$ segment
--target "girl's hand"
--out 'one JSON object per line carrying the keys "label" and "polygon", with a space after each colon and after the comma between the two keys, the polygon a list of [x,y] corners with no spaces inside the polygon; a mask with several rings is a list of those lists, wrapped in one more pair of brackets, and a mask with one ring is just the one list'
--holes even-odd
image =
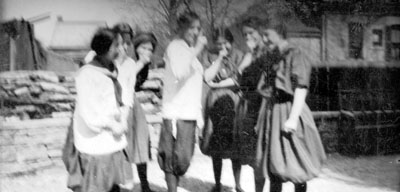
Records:
{"label": "girl's hand", "polygon": [[202,29],[197,37],[196,43],[196,47],[200,48],[198,49],[203,49],[205,45],[207,45],[208,42],[206,36],[203,35],[203,32]]}
{"label": "girl's hand", "polygon": [[147,53],[143,52],[139,52],[138,55],[140,63],[141,62],[145,65],[150,63],[151,59],[152,52],[151,54],[151,52]]}
{"label": "girl's hand", "polygon": [[207,83],[210,88],[218,88],[217,84],[218,85],[219,84],[212,81],[210,81],[208,82]]}
{"label": "girl's hand", "polygon": [[111,132],[114,138],[118,140],[122,138],[123,135],[127,132],[127,128],[126,124],[121,123],[117,122],[116,122],[111,125],[113,126],[108,129],[111,131]]}
{"label": "girl's hand", "polygon": [[294,119],[290,118],[284,123],[284,128],[283,128],[285,132],[290,133],[295,133],[297,129],[298,123],[298,119]]}
{"label": "girl's hand", "polygon": [[246,43],[248,48],[249,48],[252,53],[255,49],[256,47],[256,42],[251,40],[248,40]]}
{"label": "girl's hand", "polygon": [[228,52],[226,48],[225,47],[223,48],[219,51],[219,57],[222,58],[226,57],[228,54]]}

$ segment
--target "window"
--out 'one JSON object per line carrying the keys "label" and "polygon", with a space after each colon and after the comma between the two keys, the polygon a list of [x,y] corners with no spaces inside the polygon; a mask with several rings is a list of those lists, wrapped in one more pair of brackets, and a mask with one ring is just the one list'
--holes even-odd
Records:
{"label": "window", "polygon": [[361,59],[362,57],[363,38],[363,31],[364,31],[362,23],[349,23],[349,57],[352,58],[357,59]]}
{"label": "window", "polygon": [[400,60],[400,25],[391,25],[386,28],[386,59],[389,60]]}
{"label": "window", "polygon": [[382,46],[383,42],[383,30],[379,29],[374,29],[372,30],[373,36],[373,45],[376,46]]}

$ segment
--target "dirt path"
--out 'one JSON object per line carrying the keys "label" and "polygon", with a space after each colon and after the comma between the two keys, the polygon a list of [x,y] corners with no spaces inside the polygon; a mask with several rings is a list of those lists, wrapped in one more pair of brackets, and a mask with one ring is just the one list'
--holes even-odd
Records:
{"label": "dirt path", "polygon": [[[400,155],[380,156],[352,158],[334,154],[330,156],[323,170],[323,174],[319,177],[309,182],[309,192],[391,192],[400,191],[400,163],[398,162]],[[21,176],[12,178],[0,178],[0,192],[68,192],[69,190],[65,188],[66,177],[66,172],[62,166],[44,170],[32,175]],[[203,155],[197,150],[193,159],[192,164],[186,175],[181,181],[180,192],[190,191],[191,192],[208,192],[212,187],[214,182],[211,161],[211,159]],[[166,186],[163,174],[158,165],[154,159],[149,165],[149,180],[153,189],[162,192],[166,192]],[[234,185],[230,161],[224,160],[222,180],[224,187],[224,191],[233,191]],[[254,187],[252,169],[248,166],[244,166],[242,173],[242,186],[246,192],[254,192]],[[284,192],[293,192],[293,185],[289,183],[284,183]],[[140,192],[140,185],[135,185],[134,192]],[[264,191],[268,192],[268,181]],[[135,175],[135,182],[139,182],[137,175]]]}

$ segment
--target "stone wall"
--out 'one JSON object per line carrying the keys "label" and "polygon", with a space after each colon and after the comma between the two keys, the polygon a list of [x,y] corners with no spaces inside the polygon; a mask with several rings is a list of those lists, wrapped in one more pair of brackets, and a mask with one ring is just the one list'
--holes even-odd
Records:
{"label": "stone wall", "polygon": [[61,163],[61,150],[65,140],[67,129],[70,123],[70,118],[54,118],[50,119],[42,119],[19,121],[1,122],[0,137],[0,149],[1,153],[0,158],[0,175],[21,174]]}
{"label": "stone wall", "polygon": [[[67,129],[71,122],[72,113],[74,106],[76,93],[74,85],[73,73],[59,74],[48,71],[16,71],[0,73],[0,153],[0,176],[22,174],[58,164],[62,164],[61,157],[61,150],[65,142]],[[148,80],[142,86],[142,90],[136,94],[145,111],[148,124],[151,135],[152,147],[155,148],[158,142],[158,137],[161,127],[161,117],[160,112],[162,79],[163,69],[154,69],[149,72]]]}
{"label": "stone wall", "polygon": [[[62,165],[61,155],[63,146],[64,146],[68,128],[71,122],[71,118],[67,117],[60,118],[52,118],[28,120],[20,121],[0,122],[1,127],[0,132],[0,177],[24,174],[56,165]],[[149,129],[151,138],[152,150],[156,149],[158,142],[158,136],[160,132],[161,126],[160,118],[151,116],[148,116],[149,122]]]}
{"label": "stone wall", "polygon": [[[51,118],[20,121],[6,122],[1,122],[0,137],[0,176],[19,175],[57,165],[62,165],[61,156],[61,151],[65,141],[68,127],[71,122],[71,118],[66,117],[62,118]],[[338,118],[337,113],[316,112],[314,115],[326,152],[329,153],[337,152],[338,146],[338,137],[337,132]],[[147,117],[150,134],[151,144],[153,151],[157,149],[159,136],[161,128],[161,120],[160,116],[156,114],[152,115],[147,114]]]}

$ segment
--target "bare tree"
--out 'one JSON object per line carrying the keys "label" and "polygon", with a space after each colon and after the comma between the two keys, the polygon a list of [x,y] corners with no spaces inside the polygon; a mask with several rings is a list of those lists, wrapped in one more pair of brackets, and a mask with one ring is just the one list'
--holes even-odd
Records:
{"label": "bare tree", "polygon": [[205,8],[206,15],[206,19],[207,19],[209,23],[209,27],[211,31],[215,31],[214,30],[217,25],[223,25],[228,13],[228,12],[233,11],[232,6],[231,6],[234,0],[206,0],[204,4],[203,5],[204,10]]}

